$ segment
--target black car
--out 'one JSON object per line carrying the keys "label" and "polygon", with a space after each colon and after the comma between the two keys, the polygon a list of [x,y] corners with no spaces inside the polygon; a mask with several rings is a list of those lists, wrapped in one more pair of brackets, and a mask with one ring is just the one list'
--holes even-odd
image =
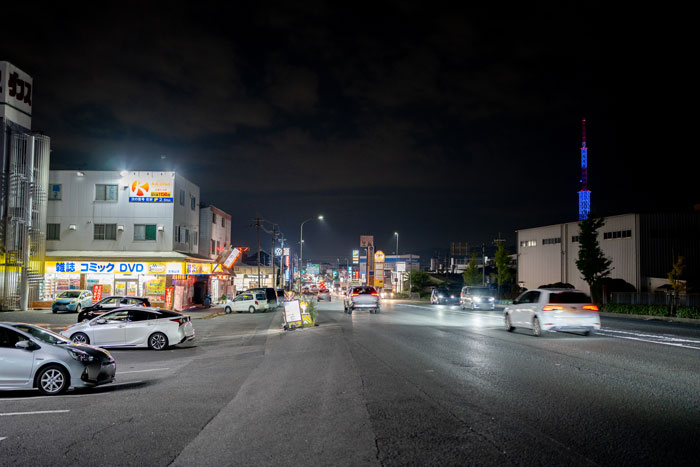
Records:
{"label": "black car", "polygon": [[78,316],[77,322],[81,322],[86,319],[89,320],[120,307],[131,306],[139,306],[150,307],[151,305],[149,300],[144,297],[120,296],[109,296],[92,305],[81,310]]}
{"label": "black car", "polygon": [[446,288],[435,288],[432,292],[430,302],[431,300],[431,304],[460,304],[460,291]]}

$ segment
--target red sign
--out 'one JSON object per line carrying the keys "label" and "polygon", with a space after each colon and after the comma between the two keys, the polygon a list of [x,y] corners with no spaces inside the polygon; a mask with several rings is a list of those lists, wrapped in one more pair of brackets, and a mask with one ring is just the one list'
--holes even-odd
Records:
{"label": "red sign", "polygon": [[165,309],[169,309],[168,310],[172,309],[173,303],[173,296],[174,288],[175,287],[171,286],[170,287],[166,287],[165,300]]}
{"label": "red sign", "polygon": [[102,292],[103,286],[102,284],[94,284],[92,290],[92,302],[93,304],[101,300],[102,296]]}

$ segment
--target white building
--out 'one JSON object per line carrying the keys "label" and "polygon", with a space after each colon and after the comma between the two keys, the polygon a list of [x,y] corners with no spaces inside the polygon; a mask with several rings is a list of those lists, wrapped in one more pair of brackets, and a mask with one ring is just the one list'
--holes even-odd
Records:
{"label": "white building", "polygon": [[[629,214],[605,217],[603,226],[598,233],[599,245],[606,257],[612,260],[611,278],[622,279],[631,284],[640,292],[652,292],[660,286],[667,283],[667,274],[678,256],[684,256],[686,260],[685,276],[689,279],[700,277],[700,212],[648,214]],[[589,286],[584,282],[576,265],[579,247],[578,238],[579,232],[578,221],[562,224],[518,230],[518,281],[521,286],[530,289],[542,285],[560,282],[568,283],[579,289],[590,292]]]}
{"label": "white building", "polygon": [[150,172],[85,171],[61,170],[49,172],[49,185],[45,274],[43,297],[48,300],[65,289],[92,289],[93,285],[101,284],[103,295],[115,294],[149,296],[154,303],[166,302],[171,298],[177,310],[198,300],[207,289],[200,282],[206,282],[200,275],[212,273],[212,265],[198,256],[199,244],[199,215],[200,188],[175,172],[156,171]]}
{"label": "white building", "polygon": [[231,243],[231,223],[232,219],[231,215],[211,205],[204,207],[200,207],[199,254],[201,256],[216,259],[219,254]]}

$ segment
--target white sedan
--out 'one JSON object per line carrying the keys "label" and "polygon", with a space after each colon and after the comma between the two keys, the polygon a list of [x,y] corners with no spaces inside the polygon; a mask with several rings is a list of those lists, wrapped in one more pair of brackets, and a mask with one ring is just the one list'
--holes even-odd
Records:
{"label": "white sedan", "polygon": [[88,321],[75,324],[60,333],[76,343],[96,345],[102,347],[146,347],[156,350],[165,350],[170,346],[175,345],[194,339],[195,333],[190,317],[176,312],[160,309],[140,307],[130,307],[115,310]]}
{"label": "white sedan", "polygon": [[537,289],[526,291],[505,308],[504,313],[505,327],[508,332],[512,331],[516,328],[524,328],[531,329],[536,336],[540,336],[546,331],[570,331],[581,332],[585,335],[589,335],[600,329],[601,325],[597,306],[591,302],[590,297],[582,291],[571,289]]}

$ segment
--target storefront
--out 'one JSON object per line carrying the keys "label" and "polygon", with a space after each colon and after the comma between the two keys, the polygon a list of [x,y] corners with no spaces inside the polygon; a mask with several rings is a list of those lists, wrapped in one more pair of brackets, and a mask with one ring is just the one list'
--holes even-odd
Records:
{"label": "storefront", "polygon": [[45,278],[41,292],[43,301],[50,301],[63,291],[75,289],[93,290],[93,286],[100,285],[102,290],[102,296],[113,295],[139,296],[148,297],[154,306],[165,306],[167,293],[171,293],[173,297],[173,307],[178,310],[186,308],[194,303],[196,278],[204,276],[207,281],[211,274],[213,265],[209,263],[169,262],[93,261],[60,259],[45,262]]}

